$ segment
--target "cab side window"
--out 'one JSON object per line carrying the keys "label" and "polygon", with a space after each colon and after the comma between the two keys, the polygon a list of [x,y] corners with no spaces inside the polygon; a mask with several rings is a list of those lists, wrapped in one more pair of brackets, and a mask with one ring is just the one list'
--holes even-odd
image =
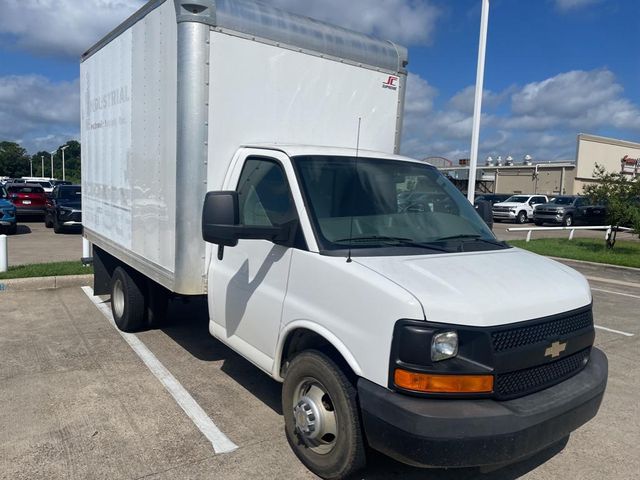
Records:
{"label": "cab side window", "polygon": [[[239,215],[241,224],[249,226],[262,226],[267,227],[283,225],[298,220],[298,216],[287,179],[282,166],[274,160],[258,157],[250,157],[246,161],[241,174],[237,188],[239,200]],[[301,248],[306,247],[300,227],[298,227],[294,246]]]}

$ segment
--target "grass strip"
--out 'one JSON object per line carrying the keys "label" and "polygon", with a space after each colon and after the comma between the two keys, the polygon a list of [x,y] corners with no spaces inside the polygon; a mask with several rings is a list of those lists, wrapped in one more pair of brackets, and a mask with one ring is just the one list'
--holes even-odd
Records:
{"label": "grass strip", "polygon": [[80,261],[68,261],[62,262],[22,265],[10,266],[7,272],[0,273],[0,280],[7,279],[41,277],[60,276],[89,274],[93,274],[93,266],[83,266]]}
{"label": "grass strip", "polygon": [[521,240],[509,240],[508,244],[542,255],[607,264],[640,268],[640,242],[630,241],[616,241],[614,249],[607,249],[604,240],[598,239],[573,239],[543,238],[529,241]]}

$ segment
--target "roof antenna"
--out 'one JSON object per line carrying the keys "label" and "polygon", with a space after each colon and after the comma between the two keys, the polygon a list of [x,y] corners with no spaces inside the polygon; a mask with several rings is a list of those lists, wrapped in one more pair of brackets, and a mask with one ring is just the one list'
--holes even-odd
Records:
{"label": "roof antenna", "polygon": [[[352,261],[351,255],[352,251],[353,225],[353,221],[355,205],[355,194],[352,197],[352,203],[351,207],[352,209],[350,221],[349,246],[348,252],[347,263],[351,263]],[[356,153],[354,162],[355,180],[359,182],[358,175],[358,168],[359,146],[361,123],[361,117],[359,117],[358,120],[357,136],[356,147]],[[355,193],[357,194],[357,190]]]}

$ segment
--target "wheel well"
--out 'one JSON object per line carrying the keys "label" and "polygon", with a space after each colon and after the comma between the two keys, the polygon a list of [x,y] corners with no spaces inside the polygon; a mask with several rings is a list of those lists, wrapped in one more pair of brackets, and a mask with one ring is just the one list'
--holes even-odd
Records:
{"label": "wheel well", "polygon": [[326,339],[317,333],[311,330],[303,328],[293,330],[289,333],[283,345],[282,356],[280,363],[280,375],[284,377],[290,362],[297,354],[307,350],[317,350],[327,355],[336,363],[351,382],[355,384],[357,376],[339,351]]}

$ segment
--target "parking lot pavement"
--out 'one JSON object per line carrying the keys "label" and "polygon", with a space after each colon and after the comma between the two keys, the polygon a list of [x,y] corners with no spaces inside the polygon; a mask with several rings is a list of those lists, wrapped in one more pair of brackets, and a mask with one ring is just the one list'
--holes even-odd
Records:
{"label": "parking lot pavement", "polygon": [[[0,478],[14,479],[85,478],[167,479],[171,478],[260,479],[315,479],[297,460],[285,441],[280,403],[280,385],[209,335],[206,305],[202,300],[171,303],[172,326],[135,335],[171,373],[238,449],[230,453],[215,454],[210,443],[80,288],[37,292],[2,292],[0,298],[2,313],[0,320],[0,405]],[[610,374],[606,396],[598,416],[572,435],[567,445],[549,450],[523,462],[485,474],[475,469],[453,470],[422,470],[404,466],[381,455],[371,455],[368,468],[359,478],[367,479],[452,480],[483,480],[580,478],[585,479],[636,479],[640,470],[640,411],[637,356],[640,351],[640,286],[640,275],[624,279],[625,285],[613,283],[621,278],[605,271],[593,282],[596,324],[628,335],[597,329],[596,342],[609,356]]]}
{"label": "parking lot pavement", "polygon": [[80,260],[82,253],[82,236],[79,230],[59,234],[55,234],[52,229],[46,228],[42,219],[36,217],[18,218],[18,229],[17,234],[8,236],[8,245],[9,265],[16,265]]}

